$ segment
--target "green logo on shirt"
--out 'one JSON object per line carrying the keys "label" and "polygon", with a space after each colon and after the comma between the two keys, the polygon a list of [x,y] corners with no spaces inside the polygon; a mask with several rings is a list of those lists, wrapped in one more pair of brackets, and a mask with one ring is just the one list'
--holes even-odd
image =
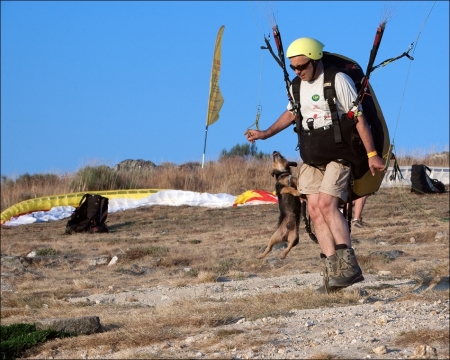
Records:
{"label": "green logo on shirt", "polygon": [[314,101],[318,101],[320,98],[320,96],[316,94],[312,96],[312,100]]}

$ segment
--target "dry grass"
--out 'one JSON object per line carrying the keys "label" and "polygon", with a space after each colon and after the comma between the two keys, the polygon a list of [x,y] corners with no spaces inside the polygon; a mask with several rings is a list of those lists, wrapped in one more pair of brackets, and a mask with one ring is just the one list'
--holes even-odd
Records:
{"label": "dry grass", "polygon": [[[269,175],[273,164],[268,160],[246,160],[242,158],[230,158],[219,162],[208,162],[203,169],[199,166],[189,166],[161,165],[153,169],[118,171],[111,174],[112,170],[106,167],[102,168],[88,167],[96,173],[102,174],[106,173],[105,179],[101,184],[91,183],[95,188],[90,188],[88,183],[78,180],[80,174],[65,174],[61,176],[53,174],[40,174],[30,175],[26,174],[14,179],[3,176],[1,186],[1,211],[21,201],[42,196],[63,194],[73,192],[79,192],[101,190],[112,190],[137,188],[146,189],[169,189],[213,193],[226,193],[238,195],[249,189],[265,189],[274,187]],[[86,174],[86,168],[78,170]]]}
{"label": "dry grass", "polygon": [[394,341],[395,344],[401,346],[405,346],[425,344],[431,344],[436,343],[445,344],[449,344],[449,332],[445,330],[439,330],[424,328],[412,331],[403,332],[398,335]]}
{"label": "dry grass", "polygon": [[317,352],[319,353],[316,353],[310,357],[309,358],[309,359],[320,360],[331,360],[340,358],[332,354],[321,352]]}
{"label": "dry grass", "polygon": [[[397,299],[399,301],[425,302],[432,303],[436,302],[437,301],[444,301],[444,299],[448,299],[448,290],[447,293],[446,293],[442,291],[427,291],[423,292],[418,292],[420,293],[410,292],[400,294]],[[419,281],[417,284],[422,285]]]}
{"label": "dry grass", "polygon": [[422,149],[417,149],[412,151],[400,149],[395,152],[400,166],[409,166],[413,164],[424,164],[428,166],[448,167],[450,162],[449,151],[440,151],[433,148],[428,150]]}
{"label": "dry grass", "polygon": [[[79,170],[73,174],[68,173],[60,175],[54,174],[24,174],[15,179],[2,175],[0,202],[1,212],[20,201],[44,196],[86,191],[127,189],[134,188],[170,189],[214,193],[226,193],[236,195],[250,189],[271,189],[274,185],[269,175],[272,165],[270,159],[261,160],[257,159],[247,160],[237,157],[222,160],[218,162],[208,162],[203,169],[196,163],[189,163],[178,166],[170,163],[160,165],[154,169],[112,171],[109,167],[104,165],[88,166]],[[429,166],[449,167],[449,151],[438,152],[419,150],[414,153],[403,151],[396,155],[400,166],[408,166],[414,164],[425,164]],[[103,180],[99,185],[94,181],[89,182],[80,176],[90,172],[97,177],[104,176]],[[289,159],[300,164],[301,159]]]}

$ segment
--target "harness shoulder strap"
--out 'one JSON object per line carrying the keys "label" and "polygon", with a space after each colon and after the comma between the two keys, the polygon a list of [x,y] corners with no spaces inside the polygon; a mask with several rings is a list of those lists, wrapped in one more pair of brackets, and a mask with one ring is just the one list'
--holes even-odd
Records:
{"label": "harness shoulder strap", "polygon": [[335,145],[338,147],[342,147],[343,143],[339,119],[337,109],[336,102],[335,79],[336,75],[339,71],[336,67],[333,66],[325,68],[324,73],[324,97],[330,109],[332,120],[335,138]]}
{"label": "harness shoulder strap", "polygon": [[301,149],[300,148],[300,134],[302,130],[302,122],[303,118],[300,110],[301,106],[300,101],[300,89],[301,81],[300,79],[297,75],[292,81],[291,83],[293,96],[294,100],[298,105],[298,109],[297,116],[295,120],[295,124],[294,131],[297,133],[298,137],[298,143],[296,149],[297,150]]}
{"label": "harness shoulder strap", "polygon": [[292,81],[291,86],[292,84],[292,90],[294,99],[298,104],[300,101],[299,94],[300,90],[300,86],[301,82],[299,77],[297,75]]}
{"label": "harness shoulder strap", "polygon": [[292,87],[293,97],[295,101],[298,105],[298,117],[300,120],[300,124],[302,120],[302,116],[300,110],[301,105],[300,102],[300,89],[301,81],[299,77],[297,75],[292,81],[291,83]]}

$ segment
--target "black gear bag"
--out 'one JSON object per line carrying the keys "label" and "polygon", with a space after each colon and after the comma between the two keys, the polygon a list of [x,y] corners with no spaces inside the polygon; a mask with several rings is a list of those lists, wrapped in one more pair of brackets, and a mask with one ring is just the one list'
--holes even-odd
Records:
{"label": "black gear bag", "polygon": [[79,205],[72,214],[68,222],[67,223],[65,233],[68,234],[84,232],[95,233],[100,233],[109,232],[105,222],[107,218],[109,199],[99,195],[85,194],[80,201]]}
{"label": "black gear bag", "polygon": [[431,169],[425,165],[421,164],[413,164],[411,167],[411,191],[417,194],[432,193],[442,193],[446,192],[445,185],[440,181],[436,179],[431,179],[426,170],[431,173]]}

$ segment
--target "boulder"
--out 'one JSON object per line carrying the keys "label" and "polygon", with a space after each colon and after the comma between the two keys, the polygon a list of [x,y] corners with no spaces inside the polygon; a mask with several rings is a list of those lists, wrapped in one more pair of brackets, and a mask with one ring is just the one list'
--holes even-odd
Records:
{"label": "boulder", "polygon": [[87,334],[85,335],[101,332],[102,328],[99,317],[95,316],[84,316],[86,317],[72,318],[62,318],[42,319],[35,322],[36,329],[39,330],[53,329],[60,332],[65,332],[78,335],[83,334]]}
{"label": "boulder", "polygon": [[153,162],[140,159],[136,160],[127,159],[115,165],[113,169],[116,171],[131,170],[145,170],[143,169],[151,170],[155,168],[156,166],[157,165]]}

